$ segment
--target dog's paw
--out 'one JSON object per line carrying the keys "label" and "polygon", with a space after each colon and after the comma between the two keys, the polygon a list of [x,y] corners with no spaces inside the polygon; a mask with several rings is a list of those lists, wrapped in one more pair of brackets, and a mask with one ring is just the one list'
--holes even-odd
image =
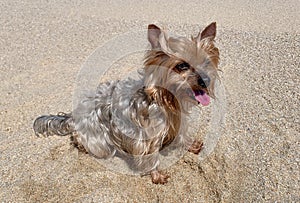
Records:
{"label": "dog's paw", "polygon": [[203,143],[199,141],[195,140],[191,146],[189,147],[188,151],[195,154],[199,154],[203,146]]}
{"label": "dog's paw", "polygon": [[160,172],[156,170],[154,171],[152,171],[151,174],[152,182],[156,184],[164,184],[168,182],[168,180],[167,179],[171,176],[163,174]]}

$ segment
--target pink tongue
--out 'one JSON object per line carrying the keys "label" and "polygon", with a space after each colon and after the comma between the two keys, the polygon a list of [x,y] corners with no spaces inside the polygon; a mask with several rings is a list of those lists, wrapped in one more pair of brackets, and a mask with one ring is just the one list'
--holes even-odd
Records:
{"label": "pink tongue", "polygon": [[196,100],[202,104],[204,106],[205,106],[209,105],[210,101],[210,97],[205,93],[204,94],[200,95],[202,94],[196,95],[195,96]]}

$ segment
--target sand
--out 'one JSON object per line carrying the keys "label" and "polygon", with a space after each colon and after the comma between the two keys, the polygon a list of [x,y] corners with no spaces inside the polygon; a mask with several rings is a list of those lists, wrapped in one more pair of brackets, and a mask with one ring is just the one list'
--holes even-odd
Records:
{"label": "sand", "polygon": [[[245,202],[300,202],[299,140],[300,68],[300,28],[299,1],[230,1],[216,3],[209,1],[190,1],[184,4],[180,1],[114,1],[114,3],[101,1],[73,1],[69,4],[59,1],[3,1],[0,5],[0,78],[1,82],[0,115],[0,202]],[[187,154],[165,170],[171,177],[167,185],[153,185],[148,177],[131,176],[108,169],[89,156],[78,152],[70,147],[68,137],[36,138],[32,130],[32,122],[36,116],[60,111],[71,112],[76,77],[83,63],[95,49],[114,37],[129,31],[146,29],[148,23],[156,23],[167,28],[173,32],[187,36],[195,33],[212,21],[217,21],[218,31],[216,41],[221,53],[222,82],[226,95],[226,120],[218,142],[212,153],[200,161],[196,155]],[[134,61],[141,62],[140,56],[133,56]],[[204,127],[198,132],[206,132]],[[194,137],[204,137],[198,133]],[[129,61],[124,67],[131,66]]]}

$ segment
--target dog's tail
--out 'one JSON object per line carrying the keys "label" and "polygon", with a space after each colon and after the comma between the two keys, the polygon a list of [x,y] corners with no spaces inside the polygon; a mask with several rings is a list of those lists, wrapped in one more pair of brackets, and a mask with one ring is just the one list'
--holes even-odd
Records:
{"label": "dog's tail", "polygon": [[67,114],[63,113],[59,113],[56,115],[44,115],[39,117],[34,120],[33,127],[34,131],[37,136],[43,135],[44,136],[56,135],[63,136],[70,134],[74,132],[74,124],[71,113]]}

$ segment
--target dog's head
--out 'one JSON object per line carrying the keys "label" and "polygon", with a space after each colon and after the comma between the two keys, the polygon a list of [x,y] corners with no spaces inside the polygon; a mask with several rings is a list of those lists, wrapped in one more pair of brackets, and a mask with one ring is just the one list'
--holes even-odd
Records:
{"label": "dog's head", "polygon": [[155,25],[151,23],[148,27],[148,39],[151,45],[151,50],[148,51],[145,60],[145,82],[146,90],[150,96],[155,98],[164,96],[162,94],[167,94],[166,90],[171,92],[179,100],[188,100],[191,102],[197,102],[203,105],[208,105],[210,101],[210,97],[214,97],[214,85],[215,81],[218,76],[219,51],[214,44],[214,39],[216,35],[216,23],[211,23],[201,32],[199,32],[197,36],[190,39],[183,37],[169,37],[166,32]]}

